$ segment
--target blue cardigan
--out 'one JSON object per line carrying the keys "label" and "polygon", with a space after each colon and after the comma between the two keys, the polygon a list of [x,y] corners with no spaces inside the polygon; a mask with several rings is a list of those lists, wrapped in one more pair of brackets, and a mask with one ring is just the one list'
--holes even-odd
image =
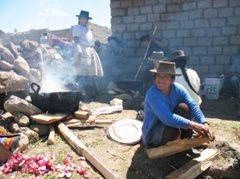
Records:
{"label": "blue cardigan", "polygon": [[166,96],[159,90],[155,84],[148,90],[145,96],[144,105],[144,119],[143,123],[142,132],[143,144],[146,144],[149,139],[151,132],[153,128],[159,121],[165,125],[170,127],[177,128],[188,128],[190,120],[174,113],[173,114],[174,109],[181,103],[183,102],[187,104],[189,108],[191,114],[197,122],[202,123],[206,122],[206,120],[198,105],[192,100],[190,96],[182,85],[175,83],[173,83],[170,88],[170,92],[168,96]]}

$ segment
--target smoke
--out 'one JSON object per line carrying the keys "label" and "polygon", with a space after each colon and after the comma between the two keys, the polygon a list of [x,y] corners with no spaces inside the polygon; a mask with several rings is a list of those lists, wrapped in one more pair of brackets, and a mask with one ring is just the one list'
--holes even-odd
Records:
{"label": "smoke", "polygon": [[[72,62],[72,56],[69,55],[72,53],[65,53],[65,51],[60,49],[57,50],[59,51],[50,52],[48,50],[47,54],[43,55],[43,64],[42,71],[43,75],[41,87],[41,92],[61,92],[74,90],[71,87],[72,85],[75,86],[77,85],[75,78],[74,66]],[[48,53],[53,53],[51,54]]]}

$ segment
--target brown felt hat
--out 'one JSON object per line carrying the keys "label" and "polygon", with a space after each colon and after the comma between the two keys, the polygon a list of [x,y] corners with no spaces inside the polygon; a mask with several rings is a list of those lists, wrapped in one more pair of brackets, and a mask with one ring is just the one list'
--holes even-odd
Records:
{"label": "brown felt hat", "polygon": [[182,74],[176,74],[176,66],[175,62],[158,61],[157,61],[155,63],[155,68],[150,70],[150,72],[160,74],[167,74],[175,76],[179,76]]}

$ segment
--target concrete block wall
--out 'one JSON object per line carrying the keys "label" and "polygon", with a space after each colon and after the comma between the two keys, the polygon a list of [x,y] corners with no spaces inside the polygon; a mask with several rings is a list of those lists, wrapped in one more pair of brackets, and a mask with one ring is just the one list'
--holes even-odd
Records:
{"label": "concrete block wall", "polygon": [[134,72],[143,58],[145,50],[140,44],[139,40],[141,36],[151,32],[156,25],[158,28],[156,36],[163,40],[168,45],[171,50],[180,49],[185,50],[186,54],[190,56],[189,66],[195,69],[200,75],[215,74],[228,73],[229,66],[232,62],[233,58],[240,54],[240,0],[111,0],[111,13],[112,17],[111,21],[113,34],[123,40],[127,46],[126,59],[132,66]]}

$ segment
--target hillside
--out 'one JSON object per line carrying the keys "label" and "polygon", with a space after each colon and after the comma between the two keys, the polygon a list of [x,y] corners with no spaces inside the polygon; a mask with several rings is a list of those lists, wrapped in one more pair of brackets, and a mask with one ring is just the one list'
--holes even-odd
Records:
{"label": "hillside", "polygon": [[[28,31],[24,32],[11,33],[7,33],[3,32],[0,28],[0,39],[2,39],[3,43],[6,42],[13,42],[14,44],[18,44],[19,41],[26,39],[37,41],[39,41],[40,38],[43,33],[48,32],[53,34],[62,38],[66,38],[69,41],[73,40],[72,39],[71,32],[71,28],[65,29],[55,30],[51,30],[46,28],[44,29],[32,29]],[[107,36],[108,38],[111,34],[111,30],[109,28],[98,25],[97,24],[89,23],[89,28],[92,30],[95,40],[99,40],[100,42],[105,43],[107,40]]]}

